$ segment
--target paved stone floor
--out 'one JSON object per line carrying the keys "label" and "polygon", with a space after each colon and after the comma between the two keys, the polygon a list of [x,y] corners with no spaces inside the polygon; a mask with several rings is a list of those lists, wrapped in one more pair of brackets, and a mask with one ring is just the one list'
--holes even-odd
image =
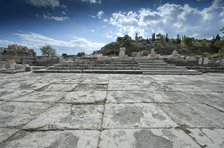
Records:
{"label": "paved stone floor", "polygon": [[20,73],[11,75],[0,74],[0,147],[17,148],[60,148],[118,148],[195,148],[199,147],[220,148],[224,148],[224,74],[206,74],[194,76],[160,76],[138,75],[90,74],[44,74]]}

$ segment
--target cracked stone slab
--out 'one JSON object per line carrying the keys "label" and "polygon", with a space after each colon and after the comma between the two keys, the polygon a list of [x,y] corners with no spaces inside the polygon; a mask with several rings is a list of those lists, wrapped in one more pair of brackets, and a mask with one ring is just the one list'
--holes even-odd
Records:
{"label": "cracked stone slab", "polygon": [[102,148],[150,148],[148,147],[157,148],[200,148],[200,146],[195,142],[187,135],[182,131],[173,129],[113,129],[111,130],[104,130],[101,135],[101,139],[99,147]]}
{"label": "cracked stone slab", "polygon": [[64,100],[62,100],[62,102],[73,103],[96,103],[103,102],[105,101],[107,92],[105,91],[74,91],[76,92],[71,92],[67,93]]}
{"label": "cracked stone slab", "polygon": [[190,129],[191,133],[190,134],[191,137],[195,138],[196,141],[202,146],[210,148],[223,148],[224,146],[224,129]]}
{"label": "cracked stone slab", "polygon": [[149,96],[156,102],[161,103],[176,103],[180,102],[185,103],[191,103],[196,102],[196,99],[193,99],[191,93],[189,92],[185,92],[169,91],[146,91]]}
{"label": "cracked stone slab", "polygon": [[48,91],[57,92],[55,91],[64,92],[68,92],[73,90],[77,85],[78,84],[71,84],[73,85],[69,84],[52,84],[48,86],[44,89],[44,91]]}
{"label": "cracked stone slab", "polygon": [[60,100],[65,94],[66,93],[60,92],[41,92],[38,91],[34,92],[30,94],[26,95],[22,97],[20,97],[14,100],[15,101],[19,101],[23,102],[27,101],[32,102],[56,102]]}
{"label": "cracked stone slab", "polygon": [[37,116],[42,112],[46,110],[50,105],[49,104],[37,103],[29,103],[21,102],[23,103],[13,102],[6,102],[1,104],[0,105],[0,127],[20,127],[29,122]]}
{"label": "cracked stone slab", "polygon": [[45,130],[54,129],[52,130],[59,129],[98,129],[101,127],[101,123],[103,110],[103,105],[78,105],[62,104],[58,104],[53,107],[39,116],[24,127],[24,129],[32,129]]}
{"label": "cracked stone slab", "polygon": [[224,112],[224,93],[210,92],[196,92],[192,93],[189,94],[188,92],[189,97],[190,96],[192,100],[196,101],[197,103],[201,103],[206,104],[213,107],[218,109]]}
{"label": "cracked stone slab", "polygon": [[94,91],[103,91],[107,90],[108,85],[107,84],[103,84],[89,83],[82,83],[78,84],[78,86],[74,89],[77,91],[91,90]]}
{"label": "cracked stone slab", "polygon": [[146,93],[143,91],[108,91],[107,98],[107,102],[117,103],[134,102],[153,102],[152,98]]}
{"label": "cracked stone slab", "polygon": [[5,84],[4,83],[4,88],[8,90],[15,90],[13,91],[18,90],[37,90],[49,84],[50,83],[39,83],[31,82],[27,82],[21,81],[23,82],[15,81],[17,82],[12,82]]}
{"label": "cracked stone slab", "polygon": [[66,131],[57,131],[37,132],[28,132],[22,131],[18,133],[9,139],[5,142],[1,143],[0,146],[2,148],[10,148],[14,147],[19,148],[39,148],[43,147],[48,148],[97,148],[97,143],[99,135],[99,133],[100,132],[91,130],[91,131],[86,130],[84,131],[80,130],[76,131],[70,131],[64,130]]}
{"label": "cracked stone slab", "polygon": [[33,90],[21,90],[17,91],[7,90],[0,90],[0,100],[6,101],[10,101],[16,98],[20,97],[29,93],[33,92]]}
{"label": "cracked stone slab", "polygon": [[14,134],[19,130],[17,129],[4,128],[0,128],[0,143],[1,143],[8,138]]}
{"label": "cracked stone slab", "polygon": [[109,76],[107,75],[102,75],[98,76],[88,77],[82,82],[80,83],[88,83],[103,84],[108,84]]}
{"label": "cracked stone slab", "polygon": [[142,90],[142,88],[138,85],[134,83],[109,83],[108,90],[116,90],[120,91],[123,90],[121,91],[126,90]]}
{"label": "cracked stone slab", "polygon": [[175,127],[176,123],[169,118],[159,107],[154,104],[153,104],[134,103],[136,104],[106,104],[104,116],[103,128],[109,129],[114,128],[148,128],[171,127]]}
{"label": "cracked stone slab", "polygon": [[158,81],[146,81],[142,83],[139,83],[139,85],[144,89],[142,90],[149,91],[173,91],[173,89],[172,89],[166,85],[163,84]]}
{"label": "cracked stone slab", "polygon": [[168,114],[177,124],[182,125],[186,125],[190,127],[199,127],[197,128],[204,127],[217,127],[224,128],[224,116],[223,112],[221,112],[215,109],[202,104],[197,104],[179,103],[177,104],[161,104],[157,105],[160,106],[162,110]]}

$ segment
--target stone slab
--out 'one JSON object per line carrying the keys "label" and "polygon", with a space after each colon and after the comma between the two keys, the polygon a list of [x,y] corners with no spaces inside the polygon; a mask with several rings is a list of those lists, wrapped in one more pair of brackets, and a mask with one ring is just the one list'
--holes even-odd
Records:
{"label": "stone slab", "polygon": [[49,84],[50,83],[37,83],[30,81],[32,82],[14,82],[12,81],[3,85],[3,89],[11,90],[15,90],[13,91],[18,90],[37,90]]}
{"label": "stone slab", "polygon": [[154,104],[153,104],[134,103],[136,104],[106,104],[105,109],[103,127],[107,129],[120,128],[158,128],[171,127],[175,127],[176,123],[167,116],[165,112],[162,111],[159,107]]}
{"label": "stone slab", "polygon": [[101,105],[77,105],[63,104],[59,104],[57,105],[56,105],[46,112],[42,114],[37,118],[25,126],[24,129],[48,130],[63,129],[98,129],[101,127],[101,123],[103,110],[103,106]]}
{"label": "stone slab", "polygon": [[173,129],[113,129],[111,130],[107,130],[103,131],[101,135],[100,148],[200,148],[200,146],[195,142],[187,135],[182,131]]}
{"label": "stone slab", "polygon": [[10,148],[14,147],[19,148],[39,148],[43,147],[48,148],[97,148],[97,143],[99,135],[99,131],[80,131],[82,130],[76,131],[68,131],[64,130],[66,131],[58,131],[38,132],[25,132],[25,131],[17,133],[16,135],[9,139],[5,142],[0,144],[0,147],[5,148]]}
{"label": "stone slab", "polygon": [[190,136],[196,140],[199,144],[205,147],[212,148],[223,148],[224,146],[224,130],[222,129],[191,129],[190,132],[191,130]]}
{"label": "stone slab", "polygon": [[0,91],[0,100],[7,101],[9,101],[22,96],[30,93],[34,91],[32,90],[22,90],[16,91],[3,89],[1,90]]}
{"label": "stone slab", "polygon": [[44,91],[48,91],[55,92],[57,91],[62,92],[68,92],[73,90],[73,88],[74,90],[77,85],[78,84],[71,84],[73,85],[67,84],[51,84],[45,88]]}
{"label": "stone slab", "polygon": [[142,90],[142,89],[138,84],[134,83],[109,83],[108,90],[116,90],[120,91],[121,90]]}
{"label": "stone slab", "polygon": [[174,90],[170,88],[166,85],[165,85],[162,83],[158,81],[146,81],[138,84],[140,85],[140,86],[143,90],[148,91],[172,91]]}
{"label": "stone slab", "polygon": [[62,100],[62,102],[71,103],[75,103],[73,104],[80,103],[101,103],[105,101],[107,92],[105,91],[74,91],[76,92],[71,92],[67,93],[64,100]]}
{"label": "stone slab", "polygon": [[215,109],[205,105],[201,104],[192,104],[182,103],[178,103],[176,104],[159,104],[160,107],[179,125],[185,125],[189,127],[195,127],[199,128],[201,127],[205,127],[209,128],[216,127],[224,128],[224,116],[223,112],[221,112]]}
{"label": "stone slab", "polygon": [[124,103],[139,102],[137,103],[144,102],[154,102],[150,96],[144,91],[108,91],[107,98],[107,102],[110,103],[110,102],[115,103]]}
{"label": "stone slab", "polygon": [[0,143],[1,143],[8,138],[18,131],[18,129],[3,128],[2,128],[0,128]]}
{"label": "stone slab", "polygon": [[16,99],[14,99],[14,101],[27,102],[56,102],[63,98],[65,94],[66,93],[60,92],[45,92],[38,91],[31,93],[22,97],[20,97]]}
{"label": "stone slab", "polygon": [[77,91],[91,90],[92,92],[92,90],[95,91],[103,91],[107,90],[108,85],[107,84],[103,84],[89,83],[82,83],[78,84],[78,86],[74,89]]}
{"label": "stone slab", "polygon": [[41,113],[45,111],[50,105],[49,104],[37,103],[27,103],[21,102],[23,103],[13,102],[6,102],[1,104],[0,105],[0,127],[17,127],[19,128],[29,122]]}

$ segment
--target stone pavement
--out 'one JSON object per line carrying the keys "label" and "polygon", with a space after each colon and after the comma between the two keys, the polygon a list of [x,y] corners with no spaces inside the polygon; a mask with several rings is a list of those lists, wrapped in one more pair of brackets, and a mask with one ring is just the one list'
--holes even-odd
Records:
{"label": "stone pavement", "polygon": [[224,74],[206,74],[193,76],[173,75],[165,76],[102,74],[47,74],[20,73],[11,75],[0,74],[0,148],[10,148],[14,147],[19,148],[39,148],[43,147],[48,148],[120,148],[195,148],[199,147],[220,148],[224,148]]}

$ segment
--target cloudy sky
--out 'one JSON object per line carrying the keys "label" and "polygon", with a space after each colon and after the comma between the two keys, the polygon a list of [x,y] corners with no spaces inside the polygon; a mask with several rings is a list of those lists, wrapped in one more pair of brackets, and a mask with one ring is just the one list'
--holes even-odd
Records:
{"label": "cloudy sky", "polygon": [[28,46],[29,48],[33,48],[39,55],[40,53],[39,48],[44,45],[50,45],[57,49],[57,52],[60,56],[62,53],[75,54],[80,51],[91,53],[95,50],[99,50],[102,46],[115,40],[117,36],[122,36],[127,34],[133,37],[137,33],[145,38],[150,37],[153,32],[165,34],[168,33],[170,37],[176,37],[177,34],[185,35],[197,38],[210,38],[215,34],[220,33],[220,29],[224,26],[224,0],[0,0],[0,47],[5,47],[9,44],[15,43]]}

